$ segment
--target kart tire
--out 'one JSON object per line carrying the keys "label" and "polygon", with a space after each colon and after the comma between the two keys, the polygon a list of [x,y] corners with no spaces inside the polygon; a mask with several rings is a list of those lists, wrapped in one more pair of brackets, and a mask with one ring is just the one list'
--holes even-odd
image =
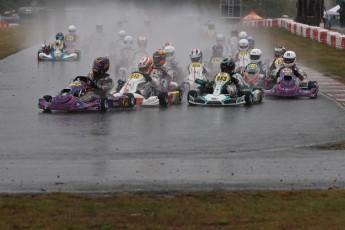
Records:
{"label": "kart tire", "polygon": [[180,87],[178,90],[179,92],[179,96],[178,103],[181,103],[183,99],[183,91]]}
{"label": "kart tire", "polygon": [[315,88],[317,87],[317,82],[315,81],[309,81],[308,84],[308,90],[312,90],[310,89]]}
{"label": "kart tire", "polygon": [[124,95],[128,97],[129,103],[128,102],[128,107],[132,107],[135,106],[135,98],[133,94],[131,93],[124,93]]}
{"label": "kart tire", "polygon": [[52,100],[52,96],[48,95],[45,95],[44,97],[43,95],[43,99],[47,101],[47,102],[51,102]]}
{"label": "kart tire", "polygon": [[251,105],[253,102],[253,96],[251,92],[246,92],[245,95],[245,104],[247,105]]}
{"label": "kart tire", "polygon": [[161,92],[158,94],[159,104],[161,106],[167,106],[169,102],[168,95],[168,93],[166,92]]}
{"label": "kart tire", "polygon": [[192,90],[188,91],[187,97],[187,100],[190,106],[191,105],[195,105],[191,103],[190,102],[190,97],[196,98],[198,95],[197,91],[195,90]]}
{"label": "kart tire", "polygon": [[109,102],[107,98],[101,98],[101,104],[100,102],[101,106],[100,111],[102,112],[106,112],[109,108]]}

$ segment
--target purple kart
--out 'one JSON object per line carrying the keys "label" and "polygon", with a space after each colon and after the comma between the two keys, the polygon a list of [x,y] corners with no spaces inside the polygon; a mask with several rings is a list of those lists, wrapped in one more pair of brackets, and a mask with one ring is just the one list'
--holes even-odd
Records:
{"label": "purple kart", "polygon": [[273,88],[269,90],[264,90],[265,96],[288,97],[305,97],[316,98],[318,94],[319,88],[319,84],[315,81],[309,81],[305,88],[301,86],[300,87],[300,82],[299,78],[294,75],[291,69],[287,68],[284,68],[280,73],[277,84],[273,86]]}
{"label": "purple kart", "polygon": [[70,83],[68,87],[64,88],[57,96],[53,97],[49,95],[44,96],[38,100],[38,108],[39,108],[45,111],[51,111],[55,110],[66,111],[99,111],[106,112],[110,108],[123,108],[125,107],[130,108],[134,106],[135,102],[133,95],[124,95],[120,97],[114,97],[112,96],[108,98],[104,97],[88,103],[82,101],[80,98],[82,96],[95,85],[88,77],[82,76],[78,76]]}

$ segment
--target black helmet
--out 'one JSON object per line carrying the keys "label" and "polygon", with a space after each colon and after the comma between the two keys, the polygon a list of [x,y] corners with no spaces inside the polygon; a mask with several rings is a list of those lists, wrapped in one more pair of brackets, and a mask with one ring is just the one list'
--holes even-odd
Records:
{"label": "black helmet", "polygon": [[93,73],[97,75],[104,74],[109,70],[109,64],[110,66],[109,59],[106,57],[99,57],[94,60],[92,69]]}
{"label": "black helmet", "polygon": [[224,58],[220,64],[221,71],[224,72],[228,73],[232,72],[235,68],[235,63],[232,58],[225,58],[225,60]]}
{"label": "black helmet", "polygon": [[63,41],[64,40],[64,36],[63,33],[59,32],[56,34],[56,40],[60,40]]}

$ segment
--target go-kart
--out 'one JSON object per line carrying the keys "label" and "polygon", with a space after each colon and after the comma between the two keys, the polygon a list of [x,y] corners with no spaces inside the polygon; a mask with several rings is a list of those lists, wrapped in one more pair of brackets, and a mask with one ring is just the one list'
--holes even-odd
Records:
{"label": "go-kart", "polygon": [[299,78],[294,75],[293,71],[289,68],[285,68],[280,71],[280,72],[279,76],[277,80],[277,84],[274,85],[272,89],[264,91],[265,96],[288,97],[305,97],[316,98],[318,94],[319,88],[317,81],[301,82]]}
{"label": "go-kart", "polygon": [[[110,92],[114,97],[116,97],[127,94],[132,94],[135,100],[135,105],[140,106],[165,106],[169,105],[173,103],[180,103],[182,99],[182,92],[178,90],[174,91],[168,91],[164,90],[160,91],[153,90],[153,89],[142,74],[139,72],[134,72],[129,76],[128,80],[119,80],[118,83],[117,89]],[[159,83],[164,84],[162,81]]]}
{"label": "go-kart", "polygon": [[208,83],[202,80],[197,79],[196,81],[200,86],[202,94],[195,90],[190,90],[187,97],[189,105],[220,106],[228,106],[239,105],[243,104],[250,105],[254,102],[261,102],[263,97],[261,90],[257,89],[252,89],[248,88],[238,91],[234,94],[229,94],[225,88],[227,84],[232,84],[230,81],[230,76],[226,73],[222,72],[217,74],[214,78],[212,86],[207,86]]}
{"label": "go-kart", "polygon": [[79,56],[78,55],[78,50],[77,52],[75,51],[71,53],[68,53],[58,48],[56,48],[47,53],[42,51],[43,50],[39,50],[38,55],[38,60],[53,61],[67,61],[78,60]]}
{"label": "go-kart", "polygon": [[110,108],[129,108],[134,106],[134,98],[129,95],[123,95],[120,97],[116,97],[110,96],[109,98],[105,97],[95,100],[91,102],[84,102],[80,99],[88,90],[92,90],[95,84],[88,77],[82,76],[78,76],[72,80],[68,87],[64,88],[57,96],[53,97],[49,95],[44,96],[38,100],[38,108],[42,109],[45,111],[61,110],[62,111],[99,111],[106,112]]}

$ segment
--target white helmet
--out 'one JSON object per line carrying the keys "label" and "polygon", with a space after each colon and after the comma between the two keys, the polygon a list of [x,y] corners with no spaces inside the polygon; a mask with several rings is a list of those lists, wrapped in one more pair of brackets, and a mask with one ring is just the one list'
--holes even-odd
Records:
{"label": "white helmet", "polygon": [[76,31],[76,26],[72,25],[71,24],[68,28],[68,31],[71,33],[75,33]]}
{"label": "white helmet", "polygon": [[201,64],[203,57],[203,55],[201,50],[199,49],[193,49],[190,54],[190,58],[192,62],[200,62]]}
{"label": "white helmet", "polygon": [[238,39],[245,39],[249,36],[248,35],[245,31],[242,31],[240,32],[238,37],[240,38]]}
{"label": "white helmet", "polygon": [[223,44],[225,41],[225,36],[222,34],[220,33],[216,35],[216,43],[219,44]]}
{"label": "white helmet", "polygon": [[118,36],[122,39],[124,39],[125,38],[127,34],[125,30],[121,30],[118,32]]}
{"label": "white helmet", "polygon": [[257,64],[261,61],[262,51],[259,49],[252,49],[250,52],[250,57],[251,63],[255,63]]}
{"label": "white helmet", "polygon": [[128,35],[124,37],[124,42],[125,46],[130,47],[133,45],[133,37]]}
{"label": "white helmet", "polygon": [[166,46],[164,49],[165,54],[166,52],[166,61],[172,61],[174,57],[175,49],[173,46]]}
{"label": "white helmet", "polygon": [[294,64],[295,66],[296,56],[295,52],[291,51],[286,51],[283,56],[283,63],[285,67],[292,67]]}
{"label": "white helmet", "polygon": [[248,40],[244,39],[240,39],[238,45],[239,43],[239,47],[240,51],[247,51],[249,47],[249,43]]}

